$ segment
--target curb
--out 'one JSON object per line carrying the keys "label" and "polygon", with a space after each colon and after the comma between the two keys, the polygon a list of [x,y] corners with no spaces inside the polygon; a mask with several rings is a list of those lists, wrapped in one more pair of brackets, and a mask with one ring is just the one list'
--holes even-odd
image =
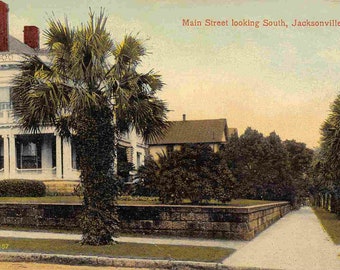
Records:
{"label": "curb", "polygon": [[58,254],[34,253],[8,252],[0,252],[0,261],[7,262],[25,262],[48,263],[56,264],[77,265],[100,266],[106,266],[126,268],[139,268],[162,269],[185,270],[195,269],[210,270],[272,270],[274,269],[269,269],[250,267],[250,268],[226,266],[220,263],[195,262],[187,261],[160,260],[144,259],[117,258],[97,256],[70,255]]}

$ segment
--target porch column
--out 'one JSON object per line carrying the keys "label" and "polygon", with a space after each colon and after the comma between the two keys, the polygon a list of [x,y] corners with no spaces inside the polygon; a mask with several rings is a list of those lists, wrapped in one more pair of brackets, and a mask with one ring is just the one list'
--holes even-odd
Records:
{"label": "porch column", "polygon": [[11,135],[13,134],[9,135],[9,178],[15,178],[16,176],[16,154],[15,139],[15,135]]}
{"label": "porch column", "polygon": [[71,141],[70,139],[68,140],[64,140],[63,143],[63,154],[64,172],[64,178],[67,179],[72,179],[72,156],[71,145]]}
{"label": "porch column", "polygon": [[6,135],[4,136],[3,137],[4,156],[4,179],[8,179],[9,177],[10,162],[9,145],[9,135]]}
{"label": "porch column", "polygon": [[56,133],[55,137],[56,135],[56,176],[58,179],[62,179],[63,177],[63,173],[64,169],[63,166],[63,143],[62,138],[58,135]]}

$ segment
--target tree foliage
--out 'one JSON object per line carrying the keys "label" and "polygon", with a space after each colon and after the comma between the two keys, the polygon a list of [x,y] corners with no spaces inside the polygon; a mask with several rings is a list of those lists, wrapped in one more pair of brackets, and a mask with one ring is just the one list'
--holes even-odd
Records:
{"label": "tree foliage", "polygon": [[160,155],[159,160],[156,162],[150,159],[140,171],[141,177],[145,178],[149,186],[154,189],[157,189],[160,200],[164,203],[180,204],[184,199],[188,199],[195,204],[213,199],[224,202],[229,201],[233,195],[234,178],[231,173],[228,167],[222,164],[220,156],[212,151],[210,147],[206,145],[186,145],[181,147],[181,150],[172,152],[170,155]]}
{"label": "tree foliage", "polygon": [[328,116],[321,127],[321,145],[319,154],[317,157],[314,168],[314,192],[318,191],[324,193],[331,193],[336,201],[335,211],[340,215],[340,95],[338,95],[332,104],[331,103],[330,112]]}
{"label": "tree foliage", "polygon": [[338,95],[331,106],[331,110],[327,118],[324,122],[321,128],[321,146],[324,162],[330,167],[337,179],[340,175],[340,116],[340,95]]}
{"label": "tree foliage", "polygon": [[44,32],[49,59],[46,63],[37,56],[25,56],[20,65],[20,72],[14,79],[11,97],[15,114],[21,127],[27,131],[39,132],[42,127],[53,125],[62,137],[72,137],[76,141],[80,163],[81,181],[84,188],[84,213],[81,224],[83,231],[83,243],[94,245],[110,244],[118,226],[118,221],[115,209],[115,201],[118,187],[113,168],[115,154],[115,147],[119,134],[127,132],[133,128],[146,140],[160,136],[168,125],[166,119],[167,105],[156,96],[163,86],[160,75],[151,70],[143,74],[137,69],[147,52],[143,42],[135,36],[127,35],[121,43],[114,42],[106,28],[106,17],[102,11],[98,17],[91,11],[88,22],[72,28],[67,21],[63,22],[54,18],[48,19],[48,29]]}
{"label": "tree foliage", "polygon": [[313,158],[312,166],[309,172],[310,185],[309,188],[310,192],[314,199],[315,204],[319,206],[319,199],[321,194],[333,193],[334,189],[334,175],[329,167],[326,162],[325,156],[322,149],[320,148],[315,151]]}
{"label": "tree foliage", "polygon": [[285,140],[283,144],[288,153],[289,163],[290,167],[290,171],[292,182],[290,189],[291,191],[291,199],[296,200],[299,204],[299,199],[308,197],[310,195],[311,187],[311,177],[310,173],[312,169],[314,156],[314,151],[310,149],[303,143],[297,142],[294,140]]}
{"label": "tree foliage", "polygon": [[285,200],[289,201],[293,204],[297,204],[299,198],[306,196],[309,188],[306,176],[311,164],[313,154],[312,150],[308,149],[305,144],[292,141],[288,141],[282,142],[279,136],[274,131],[267,137],[255,130],[248,128],[239,138],[235,136],[230,138],[222,153],[226,163],[229,165],[237,181],[236,189],[239,197],[244,197],[254,199],[279,200]]}
{"label": "tree foliage", "polygon": [[226,145],[222,153],[227,163],[231,165],[232,172],[237,180],[237,191],[239,196],[250,198],[256,198],[261,197],[261,189],[263,181],[263,177],[266,173],[264,166],[269,150],[269,146],[262,134],[257,131],[250,128],[247,128],[243,135],[239,138],[235,136],[231,138],[229,142]]}

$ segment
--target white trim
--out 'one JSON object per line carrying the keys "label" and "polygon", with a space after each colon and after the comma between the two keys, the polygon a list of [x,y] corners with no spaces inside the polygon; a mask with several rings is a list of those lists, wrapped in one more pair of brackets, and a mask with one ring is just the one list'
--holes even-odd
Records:
{"label": "white trim", "polygon": [[24,169],[16,168],[16,171],[20,172],[27,171],[46,171],[44,170],[56,171],[56,167],[52,167],[54,168],[34,168]]}

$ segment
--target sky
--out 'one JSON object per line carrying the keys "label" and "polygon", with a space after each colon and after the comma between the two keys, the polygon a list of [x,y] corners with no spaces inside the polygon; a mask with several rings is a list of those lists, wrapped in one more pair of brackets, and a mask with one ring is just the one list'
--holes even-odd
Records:
{"label": "sky", "polygon": [[[167,101],[170,111],[168,115],[169,120],[181,120],[184,113],[187,120],[226,118],[229,127],[237,128],[240,136],[248,126],[267,135],[274,130],[283,140],[290,139],[306,143],[309,148],[318,147],[320,136],[320,127],[329,113],[329,107],[339,93],[340,85],[340,1],[269,1],[184,0],[161,1],[149,0],[57,0],[5,0],[10,7],[10,34],[22,40],[23,25],[37,25],[41,32],[41,42],[43,46],[43,31],[47,26],[47,19],[52,16],[62,20],[66,17],[71,25],[76,26],[88,20],[89,7],[98,14],[103,7],[108,18],[107,27],[115,41],[120,42],[126,34],[134,34],[144,40],[149,53],[143,61],[141,72],[153,69],[161,74],[165,85],[159,97]],[[306,22],[338,20],[339,26],[292,26],[297,21]],[[228,26],[206,25],[206,20],[218,21],[222,24],[228,22]],[[277,22],[277,26],[264,26],[265,22]],[[259,21],[259,27],[255,27],[252,22]],[[232,21],[236,22],[242,26],[232,25]],[[191,22],[194,26],[188,26],[186,22]]]}

